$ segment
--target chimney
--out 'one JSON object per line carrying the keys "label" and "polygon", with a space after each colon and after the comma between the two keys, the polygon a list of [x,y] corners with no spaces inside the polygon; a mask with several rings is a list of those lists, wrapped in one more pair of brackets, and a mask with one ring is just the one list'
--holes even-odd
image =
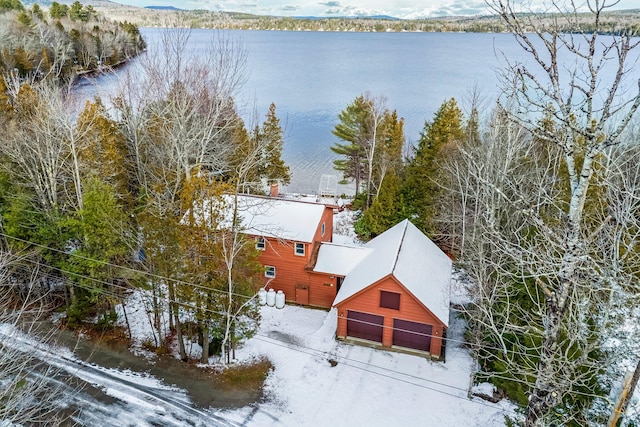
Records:
{"label": "chimney", "polygon": [[277,182],[273,183],[272,183],[270,187],[270,197],[279,197],[279,186]]}

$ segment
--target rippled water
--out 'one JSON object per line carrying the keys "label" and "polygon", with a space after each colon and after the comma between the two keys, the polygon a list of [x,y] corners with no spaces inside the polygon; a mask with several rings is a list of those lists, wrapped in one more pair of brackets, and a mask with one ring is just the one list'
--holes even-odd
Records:
{"label": "rippled water", "polygon": [[[337,116],[356,96],[368,92],[374,97],[386,97],[386,106],[405,119],[405,133],[408,143],[416,142],[426,119],[430,120],[443,101],[455,96],[463,110],[472,91],[478,89],[488,109],[499,94],[500,83],[496,73],[505,63],[502,56],[521,61],[527,59],[510,34],[425,33],[362,33],[251,31],[230,31],[231,36],[240,38],[248,55],[248,80],[242,91],[238,105],[242,105],[242,115],[249,123],[255,110],[261,123],[270,103],[274,102],[285,133],[284,159],[291,166],[293,178],[288,191],[316,193],[323,173],[336,175],[332,163],[335,156],[328,147],[339,141],[331,132],[337,122]],[[189,46],[195,54],[211,42],[214,30],[193,30]],[[141,29],[151,47],[160,37],[162,29]],[[97,80],[104,89],[113,85],[113,76]],[[337,192],[350,191],[351,187],[339,187]]]}

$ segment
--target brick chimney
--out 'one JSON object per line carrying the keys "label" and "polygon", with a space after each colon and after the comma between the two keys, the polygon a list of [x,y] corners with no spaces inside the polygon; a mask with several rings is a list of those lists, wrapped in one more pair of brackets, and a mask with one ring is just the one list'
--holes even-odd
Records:
{"label": "brick chimney", "polygon": [[270,197],[275,197],[275,198],[279,197],[279,186],[277,182],[273,183],[272,183],[270,187]]}

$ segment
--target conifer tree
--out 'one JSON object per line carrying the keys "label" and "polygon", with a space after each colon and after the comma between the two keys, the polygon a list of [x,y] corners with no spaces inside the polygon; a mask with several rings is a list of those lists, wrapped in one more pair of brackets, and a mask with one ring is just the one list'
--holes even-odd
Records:
{"label": "conifer tree", "polygon": [[255,137],[265,142],[256,142],[256,146],[264,147],[263,160],[260,170],[260,175],[266,179],[268,184],[276,182],[280,182],[284,185],[289,184],[291,177],[289,168],[282,159],[283,137],[283,131],[280,125],[280,121],[276,114],[276,107],[274,103],[271,103],[266,118],[261,129],[257,130]]}
{"label": "conifer tree", "polygon": [[332,151],[343,157],[334,161],[334,167],[337,171],[342,172],[344,180],[353,180],[355,184],[355,191],[356,197],[360,194],[362,183],[366,176],[366,151],[371,139],[372,131],[369,118],[371,101],[361,95],[359,96],[338,115],[339,122],[335,127],[332,133],[346,143],[336,143],[330,147]]}
{"label": "conifer tree", "polygon": [[435,114],[432,122],[426,122],[413,158],[407,168],[407,176],[403,191],[409,217],[416,226],[432,237],[436,231],[434,220],[437,208],[436,204],[441,191],[438,184],[439,176],[439,162],[444,153],[443,149],[449,144],[460,142],[464,138],[463,115],[456,102],[453,98],[442,104]]}
{"label": "conifer tree", "polygon": [[83,175],[89,177],[96,177],[109,184],[116,190],[119,198],[125,198],[130,192],[130,181],[126,165],[126,159],[127,153],[126,140],[119,128],[118,123],[110,118],[101,100],[96,98],[93,102],[88,102],[79,117],[77,125],[85,142],[79,154],[83,169]]}

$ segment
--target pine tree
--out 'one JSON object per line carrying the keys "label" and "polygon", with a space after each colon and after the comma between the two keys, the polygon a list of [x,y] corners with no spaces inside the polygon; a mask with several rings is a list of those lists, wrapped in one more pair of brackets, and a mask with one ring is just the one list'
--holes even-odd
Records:
{"label": "pine tree", "polygon": [[264,143],[257,142],[256,146],[264,146],[263,163],[260,168],[260,175],[266,179],[268,184],[279,182],[287,186],[291,180],[289,168],[282,159],[283,137],[283,131],[280,125],[280,121],[276,114],[276,107],[274,103],[271,103],[266,118],[261,129],[257,130],[255,138],[263,139]]}
{"label": "pine tree", "polygon": [[335,127],[332,133],[346,143],[336,143],[330,148],[333,152],[343,157],[334,161],[334,168],[338,171],[342,172],[344,180],[354,179],[355,187],[356,199],[360,192],[363,182],[366,178],[366,161],[367,151],[373,133],[370,124],[371,101],[362,95],[359,96],[338,115],[339,122]]}
{"label": "pine tree", "polygon": [[436,231],[434,220],[437,208],[436,203],[441,192],[438,182],[439,178],[439,160],[444,156],[447,145],[462,141],[464,137],[463,118],[462,112],[458,107],[456,101],[452,98],[442,104],[435,114],[433,122],[426,122],[413,158],[407,168],[407,176],[403,191],[409,217],[416,226],[428,235],[433,236]]}

